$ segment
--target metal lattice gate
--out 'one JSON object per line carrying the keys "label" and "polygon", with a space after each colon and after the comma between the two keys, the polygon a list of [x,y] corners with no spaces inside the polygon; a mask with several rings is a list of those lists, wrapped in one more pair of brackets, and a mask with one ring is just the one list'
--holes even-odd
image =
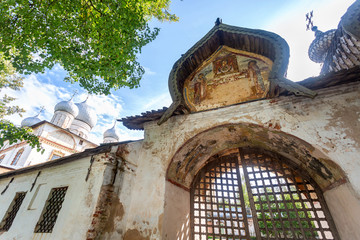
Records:
{"label": "metal lattice gate", "polygon": [[198,174],[193,183],[191,193],[191,203],[192,235],[194,240],[215,240],[272,239],[340,239],[321,192],[314,182],[293,169],[282,159],[253,151],[245,152],[241,149],[237,153],[219,157],[207,164]]}

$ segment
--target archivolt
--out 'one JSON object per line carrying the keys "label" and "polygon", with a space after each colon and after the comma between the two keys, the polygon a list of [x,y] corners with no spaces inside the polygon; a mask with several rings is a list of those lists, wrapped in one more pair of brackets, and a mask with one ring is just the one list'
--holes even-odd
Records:
{"label": "archivolt", "polygon": [[316,151],[318,156],[313,156],[316,149],[310,144],[294,136],[280,131],[270,130],[258,125],[252,124],[241,123],[239,124],[231,124],[221,125],[207,130],[195,136],[184,144],[182,146],[173,157],[167,171],[167,179],[171,182],[184,188],[189,189],[192,181],[196,174],[213,156],[229,149],[239,148],[255,148],[278,154],[288,159],[297,167],[302,169],[310,175],[317,183],[320,187],[324,190],[339,182],[342,183],[346,181],[346,177],[344,173],[338,165],[329,159],[323,154],[319,156],[320,151]]}

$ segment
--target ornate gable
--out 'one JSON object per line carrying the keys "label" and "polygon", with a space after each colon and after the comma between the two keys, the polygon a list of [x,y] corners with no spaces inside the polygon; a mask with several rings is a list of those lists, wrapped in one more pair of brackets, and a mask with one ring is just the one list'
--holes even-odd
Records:
{"label": "ornate gable", "polygon": [[261,30],[236,27],[223,24],[218,20],[215,26],[198,42],[190,49],[174,64],[169,77],[169,89],[173,102],[158,122],[160,124],[166,121],[175,111],[188,113],[212,109],[254,100],[277,96],[281,87],[298,95],[314,97],[315,93],[290,81],[285,78],[289,59],[289,48],[285,40],[276,34]]}

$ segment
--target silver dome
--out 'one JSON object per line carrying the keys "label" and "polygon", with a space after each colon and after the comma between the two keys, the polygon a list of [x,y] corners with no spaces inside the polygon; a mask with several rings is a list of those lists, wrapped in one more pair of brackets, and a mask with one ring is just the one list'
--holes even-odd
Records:
{"label": "silver dome", "polygon": [[34,125],[42,121],[37,117],[39,115],[37,115],[33,117],[28,117],[22,120],[21,125],[21,127],[29,127]]}
{"label": "silver dome", "polygon": [[119,137],[116,131],[115,125],[115,123],[113,127],[109,129],[104,132],[103,136],[104,140],[106,138],[113,138],[117,140],[118,142],[119,138]]}
{"label": "silver dome", "polygon": [[86,123],[92,128],[96,125],[97,120],[97,116],[94,110],[92,110],[90,106],[86,103],[88,101],[86,100],[83,102],[74,104],[78,107],[79,110],[78,115],[74,118],[77,120],[82,121]]}
{"label": "silver dome", "polygon": [[62,101],[55,105],[54,112],[58,111],[62,111],[67,112],[74,116],[75,118],[78,115],[79,111],[78,107],[73,103],[72,99],[68,100],[70,101]]}
{"label": "silver dome", "polygon": [[332,41],[335,35],[336,30],[335,29],[324,32],[324,33],[318,30],[317,31],[317,27],[313,27],[314,29],[316,38],[314,39],[309,48],[308,53],[309,57],[312,61],[317,63],[321,63],[325,61],[326,55],[330,47]]}

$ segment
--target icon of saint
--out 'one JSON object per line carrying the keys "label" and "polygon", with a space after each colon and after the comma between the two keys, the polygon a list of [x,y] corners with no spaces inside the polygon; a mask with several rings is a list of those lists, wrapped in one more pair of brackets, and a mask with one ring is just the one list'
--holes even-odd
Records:
{"label": "icon of saint", "polygon": [[199,104],[201,101],[205,99],[206,95],[206,78],[204,74],[202,73],[200,73],[197,77],[194,84],[194,102],[195,104]]}
{"label": "icon of saint", "polygon": [[233,67],[232,64],[229,64],[228,60],[224,59],[226,60],[222,60],[221,62],[221,66],[218,69],[217,74],[222,74],[226,73],[231,72],[233,71]]}
{"label": "icon of saint", "polygon": [[250,84],[251,89],[254,95],[261,94],[265,91],[265,87],[263,79],[261,75],[261,73],[260,69],[257,65],[257,62],[254,60],[252,60],[248,62],[248,73],[247,73],[249,78]]}

